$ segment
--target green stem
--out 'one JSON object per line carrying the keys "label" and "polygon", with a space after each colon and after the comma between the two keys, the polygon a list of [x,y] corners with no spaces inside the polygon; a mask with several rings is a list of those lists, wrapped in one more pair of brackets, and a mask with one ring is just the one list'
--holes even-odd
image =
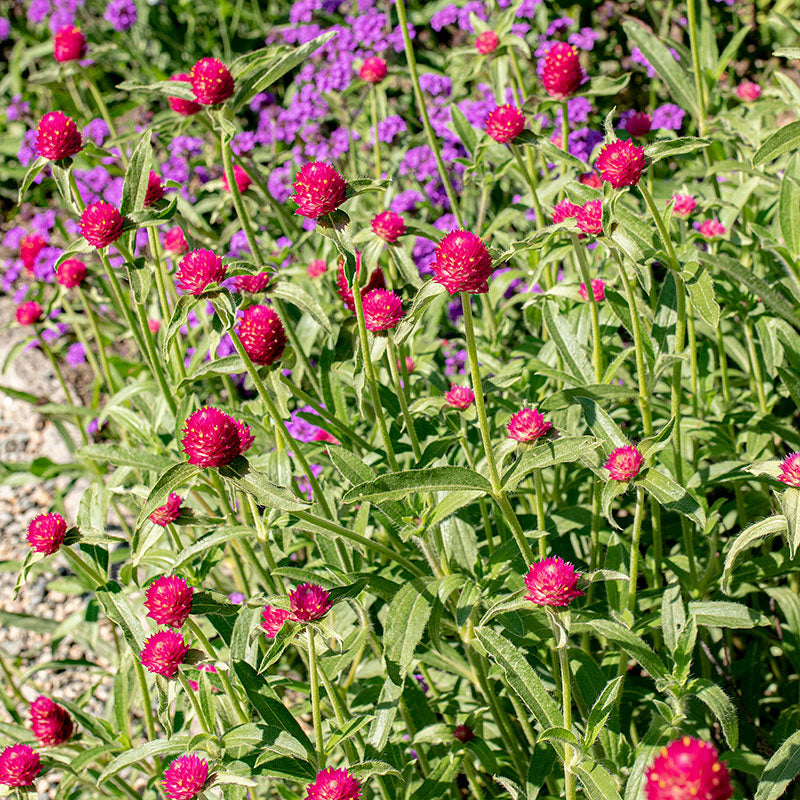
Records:
{"label": "green stem", "polygon": [[525,167],[519,147],[512,142],[509,146],[524,180],[525,180],[532,195],[532,200],[535,212],[534,229],[537,230],[541,228],[544,223],[544,217],[541,205],[539,199],[534,174]]}
{"label": "green stem", "polygon": [[[558,648],[558,659],[561,682],[564,728],[571,732],[572,728],[571,672],[567,644],[562,647]],[[575,778],[571,768],[572,750],[571,745],[565,745],[564,771],[565,783],[565,800],[576,800],[576,791]]]}
{"label": "green stem", "polygon": [[311,695],[312,714],[318,762],[317,767],[318,771],[324,769],[326,757],[322,729],[320,702],[318,663],[314,634],[315,632],[313,626],[307,626],[307,638],[309,657],[309,672]]}
{"label": "green stem", "polygon": [[206,734],[213,735],[214,731],[205,716],[200,705],[195,693],[189,684],[187,679],[179,668],[177,677],[185,693],[187,694],[192,705],[196,716],[201,727]]}
{"label": "green stem", "polygon": [[[86,69],[84,76],[87,84],[103,119],[105,121],[112,139],[116,140],[118,136],[114,122],[110,115],[108,108],[103,97],[90,73]],[[128,160],[123,147],[121,143],[117,143],[123,168],[127,170]]]}
{"label": "green stem", "polygon": [[574,250],[578,261],[581,274],[590,304],[593,344],[593,359],[596,384],[602,383],[604,369],[602,351],[602,345],[599,321],[599,307],[595,297],[584,247],[580,243],[577,236],[574,232],[571,236]]}
{"label": "green stem", "polygon": [[157,737],[155,729],[155,723],[153,714],[151,698],[144,669],[138,659],[134,657],[133,661],[140,690],[148,741],[155,741]]}
{"label": "green stem", "polygon": [[534,471],[535,502],[536,508],[537,526],[540,536],[538,546],[540,558],[545,558],[547,554],[547,536],[545,535],[546,527],[546,522],[544,506],[544,489],[542,476],[540,468]]}
{"label": "green stem", "polygon": [[373,147],[375,164],[374,165],[376,179],[380,179],[382,175],[381,157],[380,140],[378,134],[378,115],[377,88],[373,83],[369,88],[371,111],[372,123],[374,134],[374,143]]}
{"label": "green stem", "polygon": [[[52,351],[42,337],[40,332],[37,332],[40,348],[50,362],[59,384],[64,392],[66,404],[76,406],[70,393],[57,360]],[[73,413],[73,419],[84,444],[88,444],[88,439],[82,417],[77,413]]]}
{"label": "green stem", "polygon": [[640,541],[644,508],[644,491],[641,487],[637,487],[636,492],[636,504],[631,543],[629,577],[627,603],[627,609],[632,613],[634,613],[638,579],[638,568],[640,556]]}
{"label": "green stem", "polygon": [[568,117],[568,100],[564,99],[561,104],[562,116],[561,127],[562,147],[561,149],[568,153],[569,120]]}
{"label": "green stem", "polygon": [[414,425],[412,416],[409,409],[402,381],[401,381],[397,366],[398,358],[397,352],[390,333],[387,338],[387,357],[397,396],[400,403],[402,413],[405,420],[415,457],[418,462],[421,459],[422,453]]}
{"label": "green stem", "polygon": [[698,134],[701,138],[705,135],[706,105],[705,89],[701,73],[698,42],[697,38],[699,30],[697,23],[696,0],[687,0],[687,24],[690,40],[690,47],[698,106],[698,115],[697,120]]}

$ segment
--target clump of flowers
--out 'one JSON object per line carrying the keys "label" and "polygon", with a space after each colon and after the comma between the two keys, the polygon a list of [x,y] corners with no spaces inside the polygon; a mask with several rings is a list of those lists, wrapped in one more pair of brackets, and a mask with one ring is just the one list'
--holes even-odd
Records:
{"label": "clump of flowers", "polygon": [[163,198],[165,193],[165,189],[161,177],[155,171],[151,170],[148,177],[148,184],[143,204],[144,208],[152,205]]}
{"label": "clump of flowers", "polygon": [[59,110],[46,114],[38,124],[36,139],[36,150],[39,155],[52,161],[59,161],[72,156],[81,151],[83,147],[81,135],[73,119]]}
{"label": "clump of flowers", "polygon": [[788,485],[796,488],[800,488],[800,453],[796,452],[790,454],[783,459],[780,466],[780,473],[777,479]]}
{"label": "clump of flowers", "polygon": [[751,102],[756,100],[761,96],[762,90],[760,86],[754,82],[745,80],[736,86],[736,95],[742,100],[746,102]]}
{"label": "clump of flowers", "polygon": [[600,175],[601,180],[608,183],[615,188],[621,188],[636,185],[640,180],[645,164],[644,149],[635,145],[630,141],[618,140],[604,146],[597,158],[595,165]]}
{"label": "clump of flowers", "polygon": [[289,595],[291,614],[293,619],[302,622],[313,621],[324,617],[331,608],[331,603],[329,593],[318,585],[306,583],[295,588]]}
{"label": "clump of flowers", "polygon": [[287,340],[285,331],[279,317],[272,308],[262,305],[256,305],[246,308],[237,328],[237,333],[246,352],[253,362],[260,365],[271,365],[280,358],[285,348]]}
{"label": "clump of flowers", "polygon": [[715,218],[711,218],[699,223],[695,223],[695,227],[697,230],[705,239],[710,240],[723,236],[727,232],[727,228]]}
{"label": "clump of flowers", "polygon": [[162,786],[165,796],[171,800],[192,800],[202,791],[208,779],[209,771],[209,763],[195,754],[181,756],[171,761],[164,773],[162,781]]}
{"label": "clump of flowers", "polygon": [[298,207],[294,213],[311,218],[316,218],[330,214],[338,208],[346,199],[346,182],[339,172],[332,166],[326,163],[310,162],[302,167],[297,175],[293,186],[295,193],[292,198]]}
{"label": "clump of flowers", "polygon": [[454,385],[444,394],[446,403],[451,407],[461,410],[466,410],[474,403],[475,399],[474,391],[469,387],[465,387]]}
{"label": "clump of flowers", "polygon": [[182,664],[189,649],[181,633],[169,629],[155,633],[147,639],[140,655],[141,664],[150,672],[169,679],[173,678],[177,673],[180,665]]}
{"label": "clump of flowers", "polygon": [[[355,313],[355,302],[352,289],[348,284],[345,274],[343,260],[340,260],[337,277],[337,293],[351,313]],[[380,267],[377,267],[370,276],[365,286],[361,288],[362,297],[377,289],[385,289],[385,280],[383,272]],[[360,271],[361,261],[360,254],[357,254],[356,265],[356,274],[358,275]]]}
{"label": "clump of flowers", "polygon": [[176,275],[178,288],[189,294],[200,295],[210,284],[220,283],[225,279],[226,267],[221,258],[212,251],[204,249],[199,249],[189,252],[181,261]]}
{"label": "clump of flowers", "polygon": [[[246,192],[252,184],[252,180],[248,173],[240,166],[237,163],[233,168],[235,183],[240,193]],[[227,175],[223,173],[222,181],[225,191],[230,192],[230,187]]]}
{"label": "clump of flowers", "polygon": [[114,243],[122,236],[124,220],[119,210],[109,203],[102,201],[96,201],[86,207],[81,216],[80,223],[81,232],[88,243],[98,248],[104,248]]}
{"label": "clump of flowers", "polygon": [[[596,302],[600,302],[605,300],[605,282],[601,279],[591,279],[592,293]],[[587,284],[583,283],[579,286],[579,295],[583,301],[588,301],[589,297],[586,285]]]}
{"label": "clump of flowers", "polygon": [[432,266],[434,280],[445,288],[451,295],[461,292],[476,294],[488,292],[488,279],[493,270],[492,259],[486,246],[478,235],[464,230],[454,230],[447,234],[438,245],[435,252],[435,260]]}
{"label": "clump of flowers", "polygon": [[388,71],[385,60],[376,56],[371,56],[364,60],[359,72],[359,77],[366,82],[373,84],[377,84],[383,81],[386,77]]}
{"label": "clump of flowers", "polygon": [[628,482],[638,475],[644,459],[640,451],[633,444],[613,449],[603,466],[609,471],[610,478],[615,481]]}
{"label": "clump of flowers", "polygon": [[506,104],[496,108],[489,113],[485,121],[485,128],[487,135],[495,141],[502,144],[513,142],[523,131],[525,127],[525,117],[520,109],[510,104]]}
{"label": "clump of flowers", "polygon": [[39,696],[30,706],[31,722],[31,728],[36,738],[42,746],[57,746],[69,740],[73,732],[73,723],[68,711],[54,702],[49,697]]}
{"label": "clump of flowers", "polygon": [[493,30],[488,30],[483,32],[476,37],[475,45],[477,50],[480,54],[486,55],[495,51],[499,44],[499,37]]}
{"label": "clump of flowers", "polygon": [[559,100],[569,98],[575,94],[585,78],[577,49],[570,44],[563,42],[557,42],[548,49],[540,65],[540,72],[542,83],[547,93],[552,97]]}
{"label": "clump of flowers", "polygon": [[58,283],[68,289],[80,286],[86,277],[87,273],[87,267],[83,262],[75,258],[64,260],[57,268],[56,279]]}
{"label": "clump of flowers", "polygon": [[389,209],[376,215],[371,222],[371,227],[374,234],[388,243],[393,243],[406,232],[406,225],[402,217]]}
{"label": "clump of flowers", "polygon": [[255,275],[248,275],[236,276],[234,280],[237,292],[246,292],[254,294],[262,292],[265,290],[271,281],[273,276],[267,272],[263,272]]}
{"label": "clump of flowers", "polygon": [[65,25],[56,32],[53,37],[54,54],[55,60],[60,63],[64,63],[81,59],[86,54],[87,42],[80,28],[73,25]]}
{"label": "clump of flowers", "polygon": [[217,467],[227,465],[237,457],[249,450],[253,443],[254,439],[248,426],[214,407],[204,407],[193,413],[186,419],[181,446],[188,459],[188,463],[204,467]]}
{"label": "clump of flowers", "polygon": [[[165,527],[173,522],[180,516],[182,499],[177,493],[170,493],[166,504],[156,509],[149,517],[150,521],[161,527]],[[158,328],[153,332],[157,332]]]}
{"label": "clump of flowers", "polygon": [[41,769],[40,756],[29,745],[18,743],[5,748],[0,755],[0,785],[12,787],[21,787],[32,786]]}
{"label": "clump of flowers", "polygon": [[[168,103],[171,109],[182,116],[193,116],[201,111],[202,107],[199,103],[179,97],[168,97]],[[186,73],[178,73],[169,78],[171,81],[191,83],[190,75]]]}
{"label": "clump of flowers", "polygon": [[148,610],[147,616],[153,619],[157,624],[177,628],[182,627],[192,610],[193,588],[189,586],[186,580],[177,576],[171,575],[158,578],[151,583],[148,588],[144,605]]}
{"label": "clump of flowers", "polygon": [[198,61],[192,68],[189,74],[189,81],[198,103],[202,105],[217,105],[228,99],[234,93],[234,80],[230,72],[222,62],[215,58],[206,57]]}
{"label": "clump of flowers", "polygon": [[363,296],[363,311],[366,328],[370,331],[375,332],[385,331],[397,327],[404,314],[401,300],[394,292],[383,289],[374,289]]}
{"label": "clump of flowers", "polygon": [[576,210],[575,217],[579,230],[586,234],[593,234],[598,235],[603,233],[603,224],[602,201],[598,199],[587,202]]}
{"label": "clump of flowers", "polygon": [[569,605],[574,599],[583,596],[583,592],[576,587],[580,576],[572,564],[559,557],[549,557],[534,563],[530,568],[525,578],[525,585],[528,591],[525,599],[537,605],[564,607]]}
{"label": "clump of flowers", "polygon": [[43,315],[43,311],[40,305],[35,301],[28,301],[19,305],[15,312],[15,317],[18,323],[25,326],[34,324],[40,320]]}
{"label": "clump of flowers", "polygon": [[32,550],[45,555],[51,555],[59,550],[65,539],[67,530],[67,525],[63,517],[57,513],[49,513],[35,517],[28,526],[27,535],[27,540]]}
{"label": "clump of flowers", "polygon": [[672,206],[672,211],[673,215],[686,220],[696,208],[697,202],[695,198],[691,195],[678,193],[672,196],[671,200]]}
{"label": "clump of flowers", "polygon": [[188,252],[189,247],[184,234],[181,228],[176,226],[168,230],[164,237],[164,249],[171,255],[182,255]]}
{"label": "clump of flowers", "polygon": [[345,769],[334,769],[330,767],[318,773],[314,782],[306,788],[306,800],[357,800],[361,797],[360,786],[357,780]]}
{"label": "clump of flowers", "polygon": [[291,614],[288,610],[277,608],[266,604],[262,612],[262,617],[261,628],[265,631],[267,638],[274,638],[287,620],[291,618]]}
{"label": "clump of flowers", "polygon": [[734,795],[726,765],[719,760],[716,748],[710,743],[686,736],[683,737],[662,748],[646,774],[646,788],[647,800],[675,800],[675,798],[702,798],[706,800],[728,800]]}
{"label": "clump of flowers", "polygon": [[507,425],[508,438],[524,443],[534,442],[546,434],[552,427],[552,423],[546,420],[542,414],[536,409],[524,408],[514,413]]}

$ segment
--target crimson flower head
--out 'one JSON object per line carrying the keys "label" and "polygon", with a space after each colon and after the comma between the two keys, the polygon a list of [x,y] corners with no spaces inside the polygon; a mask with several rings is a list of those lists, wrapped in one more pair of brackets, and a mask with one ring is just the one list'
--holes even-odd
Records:
{"label": "crimson flower head", "polygon": [[109,203],[102,201],[96,201],[85,208],[81,216],[80,223],[82,234],[88,243],[98,248],[106,247],[119,239],[123,232],[123,218],[119,210]]}
{"label": "crimson flower head", "polygon": [[163,774],[162,785],[165,796],[171,800],[192,800],[201,792],[208,778],[209,770],[208,762],[196,755],[192,754],[178,757],[171,762]]}
{"label": "crimson flower head", "polygon": [[188,463],[204,467],[217,467],[227,465],[237,457],[250,449],[254,440],[247,425],[214,407],[203,407],[192,414],[186,419],[181,446],[188,459]]}
{"label": "crimson flower head", "polygon": [[181,228],[177,226],[170,229],[165,233],[164,240],[164,246],[167,253],[171,255],[182,255],[188,252],[189,247],[184,234]]}
{"label": "crimson flower head", "polygon": [[286,620],[290,618],[291,615],[289,611],[268,605],[266,605],[262,612],[262,619],[261,626],[265,632],[267,638],[274,639]]}
{"label": "crimson flower head", "polygon": [[401,299],[394,292],[383,289],[376,289],[364,295],[363,300],[363,310],[366,328],[370,331],[377,332],[393,329],[398,325],[404,314]]}
{"label": "crimson flower head", "polygon": [[477,51],[481,54],[489,54],[493,52],[497,49],[499,42],[499,36],[493,31],[489,30],[482,33],[477,36],[475,44]]}
{"label": "crimson flower head", "polygon": [[206,57],[198,61],[191,69],[189,76],[189,80],[198,103],[202,105],[216,105],[223,102],[234,93],[234,80],[230,72],[219,59]]}
{"label": "crimson flower head", "polygon": [[172,575],[159,577],[148,586],[144,605],[148,610],[147,617],[152,618],[158,625],[166,625],[173,628],[180,628],[184,624],[192,609],[193,589],[186,580],[177,576]]}
{"label": "crimson flower head", "polygon": [[189,294],[200,295],[211,283],[220,283],[225,279],[226,269],[221,257],[217,256],[214,252],[206,249],[197,249],[188,253],[181,261],[176,275],[178,288]]}
{"label": "crimson flower head", "polygon": [[299,206],[294,213],[310,218],[317,218],[331,213],[339,207],[346,199],[346,182],[342,175],[331,165],[318,162],[307,162],[298,172],[293,185],[295,193],[292,199]]}
{"label": "crimson flower head", "polygon": [[449,406],[463,411],[469,408],[475,402],[475,396],[473,390],[469,387],[464,387],[453,385],[444,395],[446,402]]}
{"label": "crimson flower head", "polygon": [[5,748],[0,755],[0,785],[13,787],[32,786],[41,769],[40,756],[30,746],[18,743]]}
{"label": "crimson flower head", "polygon": [[781,471],[777,479],[788,485],[796,488],[800,488],[800,452],[795,452],[785,457],[781,463]]}
{"label": "crimson flower head", "polygon": [[388,72],[386,63],[383,59],[376,56],[366,58],[359,71],[359,77],[365,81],[373,84],[377,84],[384,80]]}
{"label": "crimson flower head", "polygon": [[577,209],[575,217],[578,227],[583,233],[593,234],[598,235],[603,233],[602,214],[602,201],[599,199],[590,201]]}
{"label": "crimson flower head", "polygon": [[19,305],[16,310],[15,314],[17,322],[21,325],[32,325],[39,321],[42,317],[43,313],[41,306],[35,301],[29,301]]}
{"label": "crimson flower head", "polygon": [[558,557],[548,557],[532,564],[525,578],[525,583],[528,593],[525,598],[536,605],[557,606],[561,607],[568,606],[571,601],[585,594],[576,587],[580,574],[576,572],[573,565]]}
{"label": "crimson flower head", "polygon": [[165,189],[160,176],[155,171],[151,170],[148,179],[148,185],[143,203],[144,207],[148,207],[164,197]]}
{"label": "crimson flower head", "polygon": [[746,102],[750,102],[759,98],[761,94],[761,87],[756,83],[749,81],[742,81],[736,88],[736,95],[742,100]]}
{"label": "crimson flower head", "polygon": [[601,180],[608,183],[614,188],[620,188],[636,185],[640,180],[645,164],[644,149],[635,145],[629,140],[618,140],[604,146],[599,153],[595,165],[600,174]]}
{"label": "crimson flower head", "polygon": [[601,188],[602,184],[599,176],[596,171],[591,171],[580,175],[579,182],[583,185],[595,188]]}
{"label": "crimson flower head", "polygon": [[63,517],[55,512],[36,516],[29,525],[27,532],[27,540],[32,550],[47,555],[51,555],[57,551],[63,543],[66,535],[67,525]]}
{"label": "crimson flower head", "polygon": [[552,212],[552,220],[553,224],[557,224],[571,218],[575,218],[580,208],[580,206],[575,205],[567,199],[564,199],[557,203]]}
{"label": "crimson flower head", "polygon": [[470,726],[464,724],[460,724],[454,729],[453,734],[454,738],[463,743],[469,742],[476,737]]}
{"label": "crimson flower head", "polygon": [[705,239],[710,240],[723,235],[727,232],[727,228],[715,218],[710,218],[699,224],[695,223],[695,226],[698,231]]}
{"label": "crimson flower head", "polygon": [[36,233],[29,233],[19,241],[19,257],[28,272],[33,272],[36,258],[47,243],[43,237]]}
{"label": "crimson flower head", "polygon": [[248,275],[236,276],[234,280],[237,292],[260,293],[266,289],[273,277],[269,272],[263,272],[255,275]]}
{"label": "crimson flower head", "polygon": [[406,232],[406,225],[402,217],[395,212],[387,210],[376,215],[371,222],[371,227],[374,234],[386,242],[393,243]]}
{"label": "crimson flower head", "polygon": [[671,197],[672,205],[672,212],[674,216],[684,219],[689,217],[696,207],[697,203],[696,199],[692,195],[684,194],[676,194]]}
{"label": "crimson flower head", "polygon": [[472,294],[488,293],[488,279],[493,270],[492,260],[487,247],[477,234],[462,230],[454,230],[447,234],[438,245],[435,252],[435,260],[432,265],[433,273],[433,280],[439,283],[452,295],[458,292],[466,292]]}
{"label": "crimson flower head", "polygon": [[[340,258],[337,279],[337,292],[344,303],[351,313],[355,313],[355,303],[352,288],[348,285],[344,270],[344,260]],[[385,281],[383,273],[380,267],[376,267],[366,284],[361,290],[363,297],[375,289],[385,289]],[[361,258],[361,253],[356,253],[356,274],[360,274]]]}
{"label": "crimson flower head", "polygon": [[[591,285],[594,298],[597,303],[605,300],[605,282],[601,279],[591,279]],[[589,297],[585,282],[579,286],[579,294],[582,300],[588,301]]]}
{"label": "crimson flower head", "polygon": [[304,622],[316,620],[322,618],[331,608],[329,593],[318,585],[307,583],[300,585],[289,594],[291,612],[293,620]]}
{"label": "crimson flower head", "polygon": [[317,278],[324,274],[327,270],[327,265],[324,259],[314,259],[309,262],[307,269],[307,273],[310,278]]}
{"label": "crimson flower head", "polygon": [[495,141],[501,144],[505,144],[511,142],[522,133],[525,127],[525,116],[519,108],[509,104],[505,104],[494,109],[486,116],[485,127],[487,135]]}
{"label": "crimson flower head", "polygon": [[651,117],[647,112],[637,112],[630,113],[626,119],[624,125],[624,129],[631,137],[636,138],[644,136],[651,131],[652,121]]}
{"label": "crimson flower head", "polygon": [[540,67],[540,72],[543,85],[547,93],[553,98],[562,100],[573,96],[583,81],[585,76],[581,66],[578,51],[574,46],[565,42],[557,42],[549,48]]}
{"label": "crimson flower head", "polygon": [[66,260],[59,265],[56,271],[56,279],[58,283],[68,289],[80,286],[87,274],[87,267],[82,261],[74,258]]}
{"label": "crimson flower head", "polygon": [[[176,97],[168,97],[168,103],[171,109],[182,116],[191,116],[198,113],[203,109],[200,104],[190,100]],[[169,78],[170,81],[183,82],[191,82],[190,75],[186,73],[178,73]]]}
{"label": "crimson flower head", "polygon": [[[161,324],[160,320],[152,318],[148,319],[148,327],[151,333],[156,334],[160,330]],[[152,519],[157,513],[161,509],[157,509],[154,514],[150,516],[151,521],[156,521]],[[167,506],[163,506],[162,509],[168,508]]]}
{"label": "crimson flower head", "polygon": [[149,518],[156,526],[165,527],[176,520],[180,514],[182,498],[175,493],[170,493],[166,504],[156,509]]}
{"label": "crimson flower head", "polygon": [[733,795],[728,769],[724,763],[719,760],[716,748],[707,742],[685,736],[661,749],[646,775],[647,780],[646,789],[647,800],[673,800],[687,798],[694,800],[729,800]]}
{"label": "crimson flower head", "polygon": [[513,414],[507,425],[508,438],[524,443],[531,443],[542,437],[553,427],[537,409],[524,408]]}
{"label": "crimson flower head", "polygon": [[35,736],[42,746],[56,746],[65,742],[71,737],[73,730],[73,723],[67,710],[54,702],[49,697],[39,696],[30,706],[31,720],[31,727]]}
{"label": "crimson flower head", "polygon": [[78,60],[86,54],[87,41],[80,28],[73,25],[67,25],[60,28],[53,36],[54,54],[55,60],[61,63]]}
{"label": "crimson flower head", "polygon": [[168,629],[156,633],[148,638],[140,654],[141,664],[151,673],[160,675],[168,679],[173,678],[177,673],[189,649],[181,633]]}
{"label": "crimson flower head", "polygon": [[287,340],[285,331],[280,319],[273,309],[264,305],[256,305],[248,307],[244,312],[237,329],[238,335],[246,352],[254,363],[261,365],[271,365],[280,358],[285,348]]}
{"label": "crimson flower head", "polygon": [[359,782],[345,769],[334,769],[329,767],[318,773],[315,782],[307,787],[306,800],[358,800],[361,796]]}
{"label": "crimson flower head", "polygon": [[612,480],[624,482],[628,482],[638,475],[643,461],[643,456],[639,450],[633,444],[617,448],[611,452],[603,466],[609,471]]}
{"label": "crimson flower head", "polygon": [[83,146],[81,136],[73,119],[60,111],[46,113],[39,123],[35,144],[37,153],[44,158],[54,161],[58,161],[74,155],[81,151]]}
{"label": "crimson flower head", "polygon": [[[245,193],[252,183],[252,180],[247,172],[238,164],[233,167],[235,183],[240,193]],[[230,192],[230,186],[228,180],[227,175],[223,173],[222,180],[223,186],[226,192]]]}

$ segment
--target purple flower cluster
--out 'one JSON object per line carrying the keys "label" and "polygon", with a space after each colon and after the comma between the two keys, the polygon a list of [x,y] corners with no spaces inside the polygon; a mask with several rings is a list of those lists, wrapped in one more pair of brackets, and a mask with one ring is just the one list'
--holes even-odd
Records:
{"label": "purple flower cluster", "polygon": [[116,31],[121,32],[129,30],[137,22],[137,8],[134,0],[110,0],[106,8],[104,15],[104,19],[111,24]]}

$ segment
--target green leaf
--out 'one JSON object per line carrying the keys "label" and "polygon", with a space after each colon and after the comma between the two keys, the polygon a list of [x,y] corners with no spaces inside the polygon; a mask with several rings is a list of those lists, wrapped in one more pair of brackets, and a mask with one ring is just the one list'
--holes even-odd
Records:
{"label": "green leaf", "polygon": [[596,619],[586,622],[590,629],[600,636],[608,639],[616,644],[628,653],[655,678],[666,679],[668,672],[666,666],[645,641],[619,623],[610,620]]}
{"label": "green leaf", "polygon": [[736,709],[728,696],[723,692],[721,688],[708,679],[695,679],[686,689],[703,702],[715,716],[721,726],[726,740],[731,750],[735,750],[738,745],[739,733]]}
{"label": "green leaf", "polygon": [[430,491],[450,491],[479,490],[488,494],[493,490],[488,480],[473,470],[463,467],[443,466],[416,470],[408,470],[381,476],[373,480],[357,485],[345,493],[342,499],[344,503],[354,503],[368,501],[375,502],[404,499],[413,492]]}
{"label": "green leaf", "polygon": [[413,330],[417,321],[432,302],[446,293],[445,288],[435,281],[426,281],[420,288],[414,298],[411,305],[394,334],[395,343],[399,345],[406,340]]}
{"label": "green leaf", "polygon": [[574,771],[584,788],[588,800],[622,800],[616,785],[610,774],[600,765],[584,761],[575,767]]}
{"label": "green leaf", "polygon": [[713,627],[739,629],[747,629],[755,626],[769,624],[767,618],[761,613],[742,604],[726,601],[690,601],[688,605],[688,613],[695,616],[699,625]]}
{"label": "green leaf", "polygon": [[385,191],[392,182],[388,179],[356,178],[347,181],[346,195],[347,199],[374,191]]}
{"label": "green leaf", "polygon": [[543,315],[547,329],[558,351],[572,375],[579,384],[591,384],[593,380],[593,372],[584,349],[579,343],[572,328],[565,317],[560,315],[554,315],[552,303],[547,303],[544,308]]}
{"label": "green leaf", "polygon": [[17,205],[21,204],[28,189],[40,172],[50,163],[49,160],[40,156],[29,165],[18,191],[17,201]]}
{"label": "green leaf", "polygon": [[787,543],[789,547],[790,555],[794,559],[800,544],[800,489],[789,486],[780,494],[780,505],[787,522],[788,528]]}
{"label": "green leaf", "polygon": [[122,592],[120,585],[114,581],[110,581],[104,586],[96,589],[96,595],[109,619],[120,627],[126,640],[134,652],[138,654],[144,644],[145,636],[140,618],[133,610],[127,598]]}
{"label": "green leaf", "polygon": [[459,108],[453,104],[451,107],[451,119],[456,133],[464,146],[469,153],[474,156],[477,149],[479,139],[478,134],[474,127],[470,124]]}
{"label": "green leaf", "polygon": [[146,303],[152,281],[152,268],[147,265],[144,258],[136,258],[133,263],[126,261],[125,265],[134,299],[137,304],[142,304]]}
{"label": "green leaf", "polygon": [[615,704],[623,683],[625,676],[618,676],[607,683],[602,692],[593,705],[588,718],[583,741],[586,748],[591,747],[607,721]]}
{"label": "green leaf", "polygon": [[384,654],[393,682],[401,683],[414,657],[414,653],[422,638],[431,612],[432,600],[428,590],[428,585],[421,579],[404,584],[391,603],[388,610],[385,632],[383,638]]}
{"label": "green leaf", "polygon": [[785,516],[779,515],[762,520],[749,526],[733,540],[726,556],[721,579],[721,589],[726,594],[730,594],[730,583],[735,562],[739,555],[763,539],[778,534],[785,534],[788,530],[788,524]]}
{"label": "green leaf", "polygon": [[781,232],[786,247],[796,259],[800,254],[800,157],[796,152],[792,157],[782,178],[779,199],[779,220]]}
{"label": "green leaf", "polygon": [[162,338],[161,347],[161,351],[162,359],[166,362],[169,358],[169,347],[172,341],[179,331],[181,327],[186,323],[189,312],[200,299],[190,294],[183,294],[179,298],[173,309],[171,317],[165,334]]}
{"label": "green leaf", "polygon": [[510,470],[508,470],[503,478],[503,487],[505,491],[513,491],[531,472],[558,464],[574,462],[580,460],[581,456],[599,447],[600,443],[594,437],[586,436],[575,437],[565,436],[558,439],[541,443],[525,449],[522,455]]}
{"label": "green leaf", "polygon": [[167,739],[161,739],[147,742],[137,747],[127,750],[112,760],[98,777],[97,782],[101,783],[128,767],[153,757],[168,754],[185,752],[191,739],[190,735],[180,735]]}
{"label": "green leaf", "polygon": [[716,300],[713,281],[707,269],[696,262],[692,262],[684,267],[682,275],[689,291],[693,306],[700,314],[705,322],[715,328],[719,325],[720,313],[720,307]]}
{"label": "green leaf", "polygon": [[649,165],[653,165],[666,158],[670,158],[679,155],[693,152],[708,147],[713,142],[709,139],[694,137],[681,137],[676,139],[653,142],[645,147],[645,155]]}
{"label": "green leaf", "polygon": [[140,469],[147,469],[161,473],[171,465],[170,459],[166,456],[161,456],[143,449],[138,450],[116,444],[97,443],[84,446],[77,451],[78,456],[85,457],[98,462],[106,462],[114,466],[128,466]]}
{"label": "green leaf", "polygon": [[630,72],[617,77],[612,77],[603,75],[590,78],[588,84],[581,87],[580,94],[585,97],[596,96],[616,96],[620,92],[627,87],[630,79]]}
{"label": "green leaf", "polygon": [[646,473],[644,477],[637,480],[637,484],[644,488],[665,508],[676,511],[690,519],[703,529],[705,525],[706,517],[704,512],[697,500],[671,478],[658,470],[651,468]]}
{"label": "green leaf", "polygon": [[156,509],[164,505],[168,498],[169,494],[187,483],[203,471],[201,467],[186,463],[179,463],[172,466],[162,473],[151,490],[137,520],[137,526],[141,525]]}
{"label": "green leaf", "polygon": [[776,800],[782,796],[789,784],[800,772],[800,731],[794,733],[785,740],[766,765],[758,784],[755,795],[754,800]]}
{"label": "green leaf", "polygon": [[152,167],[153,155],[151,143],[152,129],[147,129],[141,136],[129,163],[124,179],[120,209],[121,215],[126,216],[136,211],[141,211],[144,207],[144,202],[147,191],[150,171]]}
{"label": "green leaf", "polygon": [[115,88],[130,92],[142,91],[163,96],[171,96],[186,100],[197,101],[190,82],[184,81],[159,81],[149,84],[141,84],[134,81],[125,81],[119,84]]}
{"label": "green leaf", "polygon": [[260,505],[288,512],[304,510],[310,506],[307,502],[295,496],[288,490],[278,486],[270,481],[267,476],[253,469],[244,456],[239,456],[228,465],[218,468],[218,472],[223,479],[235,487],[251,495]]}
{"label": "green leaf", "polygon": [[661,611],[662,630],[664,635],[664,641],[670,651],[674,653],[680,633],[686,624],[686,614],[681,595],[681,588],[679,583],[674,583],[665,589],[662,596]]}
{"label": "green leaf", "polygon": [[595,436],[603,442],[609,451],[619,447],[626,446],[630,443],[618,426],[603,408],[601,408],[593,399],[579,396],[574,399],[582,408],[585,419]]}
{"label": "green leaf", "polygon": [[206,552],[210,549],[231,540],[241,538],[253,536],[253,529],[242,526],[230,526],[216,529],[204,535],[182,550],[173,565],[173,571],[178,571],[180,567],[188,563],[196,557]]}
{"label": "green leaf", "polygon": [[270,295],[280,298],[292,304],[311,317],[319,324],[328,335],[333,336],[333,331],[328,316],[318,302],[296,284],[286,281],[280,281],[270,290]]}
{"label": "green leaf", "polygon": [[[200,616],[211,614],[221,616],[235,616],[239,610],[239,606],[231,602],[223,592],[216,590],[206,589],[193,592],[192,601],[191,613]],[[207,654],[213,657],[213,653]]]}
{"label": "green leaf", "polygon": [[769,136],[758,149],[754,155],[752,162],[755,167],[762,164],[773,160],[784,153],[797,149],[800,144],[800,121],[794,121],[780,128]]}

